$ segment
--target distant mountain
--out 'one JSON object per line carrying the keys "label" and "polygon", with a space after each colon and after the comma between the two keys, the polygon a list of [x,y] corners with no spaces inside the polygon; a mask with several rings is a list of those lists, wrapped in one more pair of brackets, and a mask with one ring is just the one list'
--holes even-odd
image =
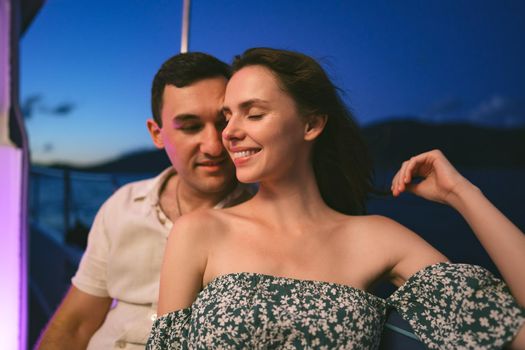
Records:
{"label": "distant mountain", "polygon": [[[454,165],[465,167],[482,168],[525,168],[525,128],[513,129],[500,129],[480,127],[467,124],[428,124],[410,120],[401,120],[400,119],[367,126],[362,129],[365,138],[368,144],[376,166],[380,168],[391,168],[399,166],[401,162],[416,154],[433,149],[441,149]],[[105,163],[87,167],[73,167],[62,164],[55,164],[54,167],[67,168],[84,171],[101,172],[159,172],[170,164],[164,150],[147,149],[126,154],[117,159]]]}
{"label": "distant mountain", "polygon": [[442,150],[453,164],[464,167],[489,168],[497,167],[512,168],[525,168],[525,128],[513,129],[479,127],[468,124],[428,124],[410,120],[396,120],[368,126],[362,130],[368,143],[375,162],[377,166],[386,168],[397,167],[403,161],[416,154],[436,148]]}
{"label": "distant mountain", "polygon": [[136,151],[125,155],[117,159],[98,165],[89,167],[86,170],[97,172],[160,172],[170,165],[170,162],[164,150],[152,149],[144,149],[146,150]]}
{"label": "distant mountain", "polygon": [[170,165],[170,162],[166,154],[163,150],[153,149],[144,149],[125,154],[118,158],[103,163],[90,166],[74,166],[67,164],[53,164],[49,167],[89,172],[114,173],[154,173],[162,171]]}

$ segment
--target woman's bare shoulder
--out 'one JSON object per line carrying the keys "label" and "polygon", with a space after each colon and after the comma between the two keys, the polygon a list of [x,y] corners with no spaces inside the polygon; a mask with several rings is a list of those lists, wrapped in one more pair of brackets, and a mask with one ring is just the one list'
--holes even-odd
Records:
{"label": "woman's bare shoulder", "polygon": [[344,215],[340,222],[345,231],[365,236],[371,239],[383,239],[389,241],[393,239],[405,239],[414,233],[407,228],[395,221],[387,217],[379,215],[370,215],[350,216]]}
{"label": "woman's bare shoulder", "polygon": [[401,239],[403,241],[418,238],[420,237],[407,227],[388,217],[380,215],[361,215],[359,216],[346,216],[345,225],[348,225],[352,230],[357,231],[372,238],[375,237],[388,240],[388,241]]}
{"label": "woman's bare shoulder", "polygon": [[[365,215],[361,216],[349,216],[345,223],[348,232],[357,237],[367,244],[371,244],[379,250],[390,256],[395,261],[401,260],[403,257],[415,255],[417,251],[426,252],[438,252],[420,236],[410,229],[390,218],[379,215]],[[441,254],[435,254],[441,256]]]}
{"label": "woman's bare shoulder", "polygon": [[234,207],[219,209],[199,209],[179,217],[174,223],[170,235],[179,235],[186,236],[187,239],[196,239],[201,241],[208,239],[216,239],[225,234],[243,215],[243,203]]}
{"label": "woman's bare shoulder", "polygon": [[376,215],[362,216],[359,221],[363,228],[363,234],[369,236],[370,242],[381,251],[388,256],[388,260],[392,267],[389,274],[392,282],[397,285],[402,284],[412,274],[429,265],[440,262],[449,261],[444,255],[433,247],[415,232],[401,224],[387,217]]}
{"label": "woman's bare shoulder", "polygon": [[170,234],[179,233],[187,235],[213,233],[218,226],[225,220],[225,215],[222,214],[222,209],[197,209],[178,218],[174,221],[172,230]]}

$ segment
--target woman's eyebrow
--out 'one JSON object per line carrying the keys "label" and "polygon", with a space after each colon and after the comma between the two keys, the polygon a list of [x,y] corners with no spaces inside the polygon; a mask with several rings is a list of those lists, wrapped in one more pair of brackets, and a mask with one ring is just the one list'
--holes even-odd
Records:
{"label": "woman's eyebrow", "polygon": [[268,101],[256,98],[255,99],[251,99],[243,102],[239,104],[239,107],[242,109],[248,109],[254,106],[255,105],[266,105],[269,103]]}
{"label": "woman's eyebrow", "polygon": [[[244,110],[248,110],[250,108],[259,105],[265,106],[263,105],[268,105],[269,103],[268,101],[256,98],[252,99],[242,102],[238,105],[240,109]],[[227,106],[223,106],[221,110],[223,114],[231,114],[231,108]]]}

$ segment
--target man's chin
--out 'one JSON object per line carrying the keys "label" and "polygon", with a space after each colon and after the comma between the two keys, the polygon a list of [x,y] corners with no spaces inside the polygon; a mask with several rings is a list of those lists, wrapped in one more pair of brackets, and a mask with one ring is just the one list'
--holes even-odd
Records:
{"label": "man's chin", "polygon": [[209,176],[204,179],[200,182],[198,187],[203,193],[207,193],[214,194],[233,190],[237,182],[236,178],[232,175],[233,176],[225,176],[224,174],[221,176]]}

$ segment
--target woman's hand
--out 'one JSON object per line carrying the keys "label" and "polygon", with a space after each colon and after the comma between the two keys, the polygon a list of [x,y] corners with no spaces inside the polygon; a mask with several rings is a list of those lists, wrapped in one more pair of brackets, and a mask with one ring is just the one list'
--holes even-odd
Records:
{"label": "woman's hand", "polygon": [[[433,150],[413,157],[403,163],[400,169],[393,178],[391,189],[394,196],[399,196],[403,191],[408,191],[429,200],[451,205],[454,196],[459,194],[464,187],[474,186],[458,172],[439,150]],[[422,182],[413,182],[418,178],[422,178]]]}
{"label": "woman's hand", "polygon": [[[510,289],[514,297],[521,306],[525,307],[525,253],[525,234],[507,218],[485,197],[481,191],[462,176],[438,150],[433,150],[413,157],[409,160],[404,162],[401,168],[394,177],[391,188],[394,196],[398,196],[401,192],[408,191],[427,199],[450,205],[457,210],[466,221],[495,264]],[[523,327],[511,345],[512,348],[525,349],[525,327]],[[423,177],[422,181],[418,183],[412,182],[415,177]]]}

